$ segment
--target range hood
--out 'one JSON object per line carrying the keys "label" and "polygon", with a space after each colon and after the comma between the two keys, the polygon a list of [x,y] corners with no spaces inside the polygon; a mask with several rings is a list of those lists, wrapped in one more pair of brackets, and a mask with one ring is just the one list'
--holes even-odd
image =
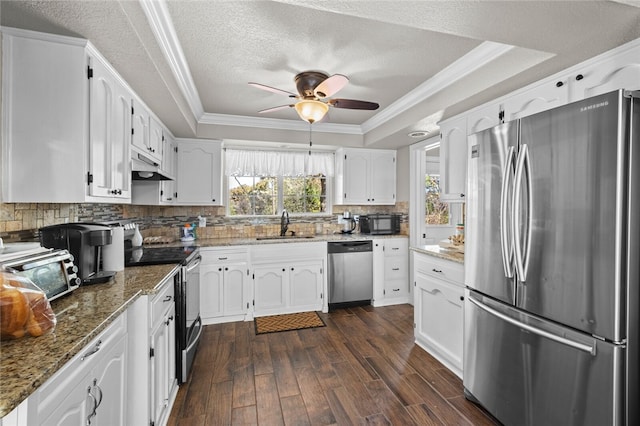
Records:
{"label": "range hood", "polygon": [[161,180],[174,180],[174,177],[161,170],[158,163],[138,152],[132,152],[132,161],[131,165],[132,175],[132,180],[160,181]]}

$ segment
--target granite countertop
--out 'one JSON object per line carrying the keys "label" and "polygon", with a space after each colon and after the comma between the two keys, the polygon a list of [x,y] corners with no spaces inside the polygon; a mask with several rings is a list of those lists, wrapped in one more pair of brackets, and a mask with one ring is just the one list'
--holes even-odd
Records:
{"label": "granite countertop", "polygon": [[[57,322],[54,332],[36,338],[28,337],[16,340],[2,341],[0,349],[0,419],[9,413],[38,388],[134,302],[138,296],[156,293],[158,284],[178,270],[178,264],[132,267],[117,273],[113,281],[106,283],[80,287],[72,293],[51,302],[52,308],[56,314]],[[184,243],[177,241],[167,244],[149,244],[144,247],[196,245],[200,248],[283,243],[382,239],[387,238],[409,238],[405,235],[332,234],[328,235],[317,235],[312,238],[284,238],[264,239],[250,238],[198,239],[194,242]]]}
{"label": "granite countertop", "polygon": [[413,247],[409,248],[414,251],[421,253],[462,264],[464,263],[464,253],[457,251],[444,248],[438,245],[422,245],[424,246]]}
{"label": "granite countertop", "polygon": [[177,264],[126,268],[123,272],[118,272],[111,282],[80,287],[70,294],[62,297],[51,302],[52,310],[56,313],[57,323],[53,332],[36,338],[31,337],[0,342],[0,419],[8,414],[82,349],[135,301],[138,296],[156,293],[159,285],[165,278],[174,274],[179,269]]}

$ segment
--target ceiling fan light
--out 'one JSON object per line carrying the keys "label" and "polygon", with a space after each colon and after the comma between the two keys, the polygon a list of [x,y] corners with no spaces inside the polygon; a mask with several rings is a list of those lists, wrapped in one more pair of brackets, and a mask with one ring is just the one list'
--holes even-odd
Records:
{"label": "ceiling fan light", "polygon": [[319,101],[313,100],[301,100],[295,104],[295,108],[300,117],[304,120],[310,123],[316,122],[322,119],[325,115],[329,109],[329,105],[325,103]]}

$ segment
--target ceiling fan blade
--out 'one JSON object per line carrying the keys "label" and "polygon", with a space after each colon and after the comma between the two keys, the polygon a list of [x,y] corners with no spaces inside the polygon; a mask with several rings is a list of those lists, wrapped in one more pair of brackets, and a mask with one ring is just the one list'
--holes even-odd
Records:
{"label": "ceiling fan blade", "polygon": [[328,101],[328,104],[336,108],[352,109],[367,110],[375,110],[379,108],[379,104],[377,103],[365,101],[348,99],[332,99]]}
{"label": "ceiling fan blade", "polygon": [[339,74],[334,74],[321,82],[314,90],[314,95],[319,98],[323,98],[331,96],[341,90],[350,81],[346,76]]}
{"label": "ceiling fan blade", "polygon": [[297,97],[297,95],[291,92],[265,85],[258,83],[253,82],[249,82],[248,84],[254,87],[267,91],[278,94],[283,94],[290,97],[295,98]]}
{"label": "ceiling fan blade", "polygon": [[294,107],[294,104],[290,104],[286,105],[283,105],[270,108],[258,111],[258,113],[267,113],[276,111],[287,108]]}

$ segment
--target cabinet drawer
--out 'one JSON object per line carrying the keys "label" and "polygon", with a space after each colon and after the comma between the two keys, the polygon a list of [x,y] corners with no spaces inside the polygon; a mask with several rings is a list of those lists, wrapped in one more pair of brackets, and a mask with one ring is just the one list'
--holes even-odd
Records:
{"label": "cabinet drawer", "polygon": [[393,257],[389,258],[385,258],[385,280],[392,280],[405,278],[408,276],[407,271],[408,267],[406,258],[400,257]]}
{"label": "cabinet drawer", "polygon": [[229,249],[225,248],[226,249],[201,249],[202,261],[202,265],[213,264],[247,262],[248,260],[248,250],[245,248],[237,249],[239,248],[233,248]]}
{"label": "cabinet drawer", "polygon": [[384,246],[385,252],[385,256],[389,257],[390,256],[408,256],[408,239],[394,239],[385,241]]}
{"label": "cabinet drawer", "polygon": [[416,273],[421,273],[430,276],[449,281],[460,286],[464,286],[464,266],[461,264],[437,258],[427,255],[416,253],[414,259],[414,266]]}
{"label": "cabinet drawer", "polygon": [[150,313],[150,325],[155,326],[155,321],[160,321],[164,317],[164,313],[174,304],[174,286],[173,277],[165,282],[159,293],[152,299]]}

